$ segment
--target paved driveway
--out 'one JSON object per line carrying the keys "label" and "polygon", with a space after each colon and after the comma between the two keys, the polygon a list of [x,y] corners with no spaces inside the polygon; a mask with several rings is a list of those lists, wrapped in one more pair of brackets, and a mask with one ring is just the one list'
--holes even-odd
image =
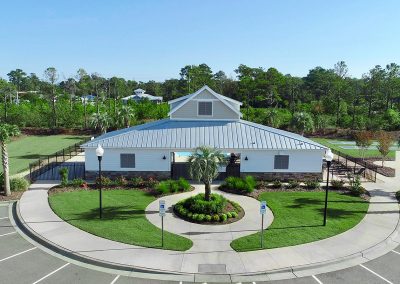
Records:
{"label": "paved driveway", "polygon": [[[188,283],[179,281],[167,281],[143,279],[119,275],[117,271],[113,273],[102,271],[102,268],[88,269],[85,264],[74,264],[76,261],[67,261],[49,254],[27,241],[16,232],[9,219],[8,214],[8,203],[0,204],[0,267],[1,283],[23,284],[26,283],[83,283],[88,284],[93,283],[97,284],[106,283],[112,284],[135,283],[163,284],[168,283]],[[363,283],[367,284],[371,283],[400,283],[400,270],[398,269],[400,262],[400,246],[394,250],[383,256],[364,264],[338,271],[316,275],[312,277],[301,278],[286,280],[263,282],[249,282],[252,284],[266,283],[287,284],[303,284],[314,283],[318,284],[323,283],[331,284],[340,283]]]}

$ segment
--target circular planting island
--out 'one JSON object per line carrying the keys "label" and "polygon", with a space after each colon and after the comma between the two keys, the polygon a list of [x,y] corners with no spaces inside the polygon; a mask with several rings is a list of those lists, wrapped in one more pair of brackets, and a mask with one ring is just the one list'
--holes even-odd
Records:
{"label": "circular planting island", "polygon": [[214,193],[210,195],[210,201],[205,200],[205,193],[200,193],[196,195],[182,200],[175,204],[173,208],[176,215],[184,220],[195,223],[214,225],[232,223],[242,219],[245,213],[242,207],[237,203],[227,199],[222,195]]}

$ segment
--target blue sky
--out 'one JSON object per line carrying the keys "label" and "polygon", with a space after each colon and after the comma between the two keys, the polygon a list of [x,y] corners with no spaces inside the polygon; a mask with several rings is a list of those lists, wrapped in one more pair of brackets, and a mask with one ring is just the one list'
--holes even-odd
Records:
{"label": "blue sky", "polygon": [[77,69],[82,67],[90,73],[97,72],[107,78],[114,75],[142,81],[178,78],[180,70],[184,65],[206,63],[215,71],[222,70],[229,76],[235,76],[234,69],[240,64],[265,68],[274,67],[282,72],[304,77],[310,69],[316,66],[329,68],[342,59],[348,64],[350,75],[358,77],[377,64],[384,65],[391,62],[400,63],[400,1],[345,0],[341,1],[300,0],[282,1],[197,0],[95,1],[83,0],[53,1],[18,1],[14,0],[1,3],[0,32],[0,77],[4,78],[11,69],[22,68],[26,73],[35,72],[41,77],[45,68],[52,66],[60,71],[60,79],[75,75]]}

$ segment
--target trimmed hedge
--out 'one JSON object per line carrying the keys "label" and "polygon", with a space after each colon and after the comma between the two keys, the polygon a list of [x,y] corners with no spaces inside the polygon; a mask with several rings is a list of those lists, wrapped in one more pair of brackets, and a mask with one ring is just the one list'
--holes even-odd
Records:
{"label": "trimmed hedge", "polygon": [[[231,201],[226,200],[222,195],[215,194],[211,194],[211,201],[204,201],[204,194],[201,193],[199,194],[183,200],[174,205],[174,209],[175,213],[183,218],[191,221],[200,223],[205,222],[226,222],[230,218],[236,218],[240,215],[237,214],[242,210],[239,204]],[[227,212],[223,212],[228,202],[234,207],[234,210]]]}

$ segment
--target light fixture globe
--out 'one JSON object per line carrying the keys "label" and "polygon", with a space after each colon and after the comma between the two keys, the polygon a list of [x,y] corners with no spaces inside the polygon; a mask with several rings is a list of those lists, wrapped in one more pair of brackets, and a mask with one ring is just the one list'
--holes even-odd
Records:
{"label": "light fixture globe", "polygon": [[104,150],[100,144],[99,143],[96,149],[96,156],[98,157],[102,157],[104,153]]}
{"label": "light fixture globe", "polygon": [[328,148],[325,153],[325,156],[324,157],[327,162],[331,162],[332,161],[334,156],[330,148]]}

